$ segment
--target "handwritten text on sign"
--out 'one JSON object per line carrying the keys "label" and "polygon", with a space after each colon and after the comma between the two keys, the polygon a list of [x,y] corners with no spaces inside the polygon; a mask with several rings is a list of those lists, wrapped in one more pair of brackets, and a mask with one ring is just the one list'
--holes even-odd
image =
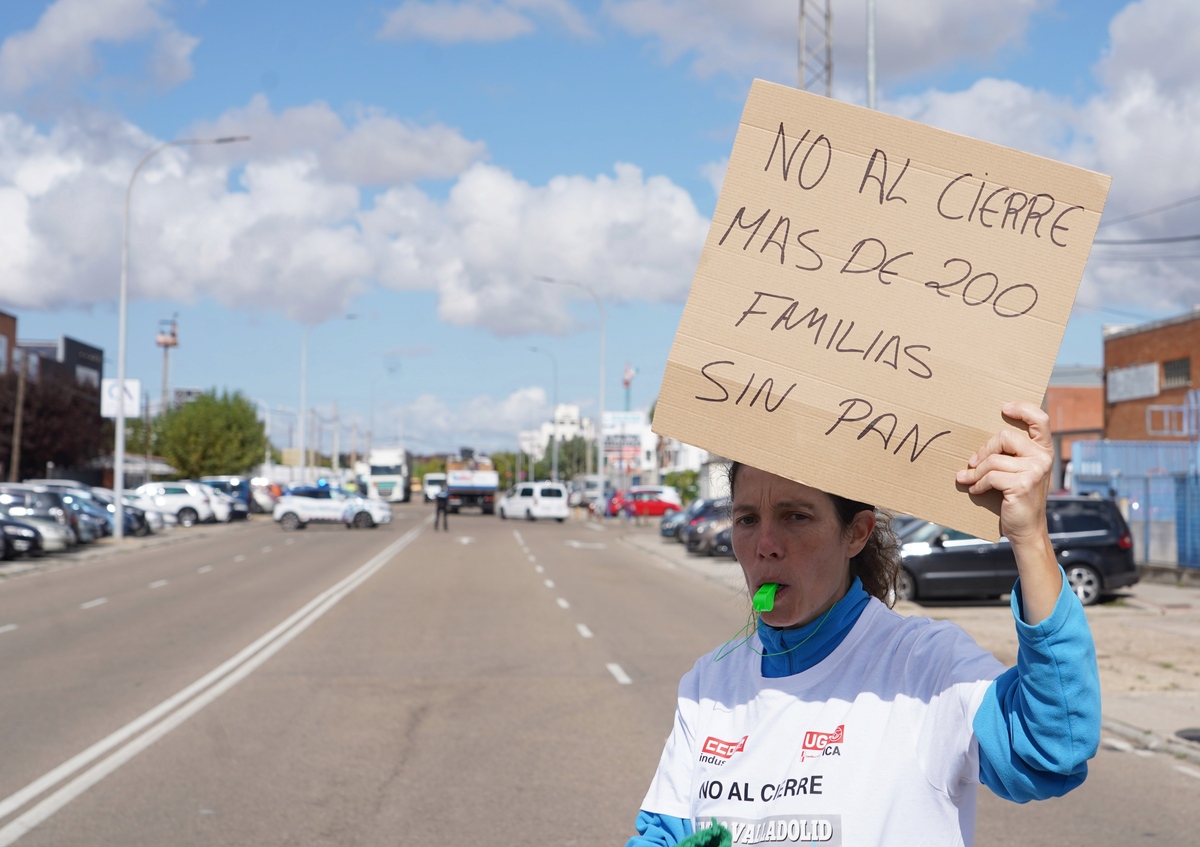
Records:
{"label": "handwritten text on sign", "polygon": [[999,410],[1009,400],[1041,401],[1107,193],[1108,177],[757,80],[749,97],[711,227],[668,363],[655,418],[655,431],[816,487],[945,523],[983,537],[997,537],[996,504],[955,490],[954,473],[1003,423]]}

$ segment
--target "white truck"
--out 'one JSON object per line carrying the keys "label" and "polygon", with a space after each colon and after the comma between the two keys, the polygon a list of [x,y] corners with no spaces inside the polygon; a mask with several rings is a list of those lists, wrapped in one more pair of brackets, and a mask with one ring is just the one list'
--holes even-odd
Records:
{"label": "white truck", "polygon": [[368,459],[369,469],[366,478],[368,496],[389,502],[410,502],[410,477],[411,457],[407,450],[399,447],[374,448],[370,451]]}

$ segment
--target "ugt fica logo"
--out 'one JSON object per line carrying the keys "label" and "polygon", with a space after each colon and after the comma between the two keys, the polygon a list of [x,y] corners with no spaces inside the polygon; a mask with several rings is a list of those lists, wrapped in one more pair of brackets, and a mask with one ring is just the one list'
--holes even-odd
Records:
{"label": "ugt fica logo", "polygon": [[823,756],[841,756],[840,747],[844,740],[844,725],[839,725],[832,733],[813,731],[805,732],[800,758],[801,762]]}

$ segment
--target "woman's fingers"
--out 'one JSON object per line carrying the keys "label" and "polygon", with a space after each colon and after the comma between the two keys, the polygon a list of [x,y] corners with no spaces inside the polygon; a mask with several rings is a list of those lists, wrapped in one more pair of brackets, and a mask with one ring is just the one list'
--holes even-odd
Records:
{"label": "woman's fingers", "polygon": [[1048,414],[1038,406],[1023,401],[1006,404],[1002,409],[1003,414],[1013,419],[1022,421],[1029,427],[1028,438],[1045,448],[1053,448],[1052,440]]}

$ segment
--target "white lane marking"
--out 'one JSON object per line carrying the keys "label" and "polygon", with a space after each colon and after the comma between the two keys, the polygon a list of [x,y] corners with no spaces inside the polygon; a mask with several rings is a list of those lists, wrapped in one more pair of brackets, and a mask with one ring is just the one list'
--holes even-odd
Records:
{"label": "white lane marking", "polygon": [[284,541],[285,545],[291,545],[294,543],[294,539],[290,538],[289,538]]}
{"label": "white lane marking", "polygon": [[607,545],[602,542],[583,542],[572,539],[564,542],[567,546],[577,549],[605,549]]}
{"label": "white lane marking", "polygon": [[518,530],[514,529],[513,532],[514,537],[520,546],[524,547],[525,543],[521,534]]}
{"label": "white lane marking", "polygon": [[201,574],[209,572],[213,570],[213,566],[209,565],[205,565],[197,569],[197,573]]}
{"label": "white lane marking", "polygon": [[108,602],[107,598],[101,597],[82,603],[80,607],[83,610],[94,608],[104,604]]}
{"label": "white lane marking", "polygon": [[576,626],[579,633],[583,638],[592,638],[593,634],[591,630],[583,623],[578,623]]}
{"label": "white lane marking", "polygon": [[1178,765],[1174,768],[1179,772],[1200,780],[1200,771],[1190,767],[1182,765]]}
{"label": "white lane marking", "polygon": [[528,560],[532,563],[536,562],[537,560],[535,556],[531,554],[528,555]]}
{"label": "white lane marking", "polygon": [[556,599],[557,605],[563,609],[567,609],[571,607],[568,601],[560,597]]}
{"label": "white lane marking", "polygon": [[550,579],[546,579],[544,582],[545,587],[549,588],[553,588],[556,584]]}
{"label": "white lane marking", "polygon": [[6,633],[17,629],[19,625],[13,624],[8,624],[0,626],[0,634]]}
{"label": "white lane marking", "polygon": [[298,636],[342,599],[385,565],[423,530],[423,526],[417,526],[344,579],[320,594],[288,618],[223,664],[126,725],[0,802],[0,820],[148,727],[152,727],[106,759],[76,778],[0,829],[0,847],[7,847],[94,785],[213,701],[251,673]]}
{"label": "white lane marking", "polygon": [[618,663],[609,663],[605,666],[619,684],[626,685],[632,684],[632,680],[624,671]]}
{"label": "white lane marking", "polygon": [[164,579],[165,580],[158,580],[153,582],[148,585],[148,588],[153,589],[164,587],[169,584],[169,581]]}
{"label": "white lane marking", "polygon": [[1141,749],[1135,749],[1131,752],[1138,756],[1145,757],[1151,757],[1155,755],[1155,752],[1151,750]]}
{"label": "white lane marking", "polygon": [[604,531],[606,527],[592,523],[588,523],[584,525],[589,529],[596,531]]}
{"label": "white lane marking", "polygon": [[464,546],[472,543],[476,540],[474,537],[466,536],[460,536],[457,538],[457,542]]}
{"label": "white lane marking", "polygon": [[261,552],[264,553],[268,553],[272,551],[272,547],[269,545],[261,547]]}
{"label": "white lane marking", "polygon": [[543,566],[539,565],[537,565],[534,569],[536,573],[540,573],[538,574],[544,573],[545,570]]}
{"label": "white lane marking", "polygon": [[232,559],[235,563],[244,561],[246,557],[244,554],[239,554]]}
{"label": "white lane marking", "polygon": [[1101,742],[1108,748],[1124,752],[1130,752],[1134,749],[1132,744],[1119,739],[1108,737],[1104,737]]}

